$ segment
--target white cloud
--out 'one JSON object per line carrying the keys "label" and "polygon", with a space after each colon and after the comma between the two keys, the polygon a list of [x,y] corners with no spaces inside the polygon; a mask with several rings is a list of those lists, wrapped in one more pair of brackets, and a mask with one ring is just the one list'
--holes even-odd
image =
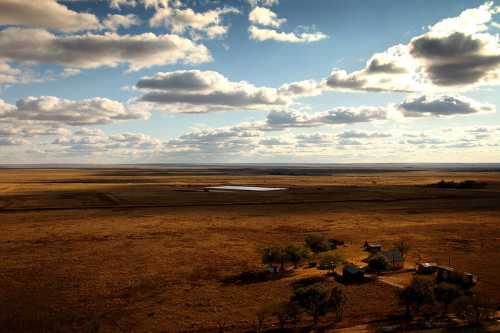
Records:
{"label": "white cloud", "polygon": [[88,30],[96,30],[100,28],[100,23],[95,15],[88,13],[81,13],[73,11],[54,0],[38,0],[34,1],[20,0],[2,0],[0,3],[0,24],[5,25],[24,26],[56,30],[67,32],[74,32]]}
{"label": "white cloud", "polygon": [[270,7],[274,6],[279,4],[279,0],[247,0],[248,3],[253,7],[259,6]]}
{"label": "white cloud", "polygon": [[105,28],[110,30],[115,31],[121,28],[127,29],[133,26],[138,25],[142,22],[140,20],[136,15],[132,14],[125,15],[113,14],[109,14],[106,18],[102,23]]}
{"label": "white cloud", "polygon": [[495,11],[491,1],[482,6],[464,11],[459,16],[443,20],[430,27],[428,32],[414,38],[406,45],[397,45],[371,57],[363,69],[350,73],[335,69],[326,81],[327,87],[342,90],[395,91],[417,92],[462,90],[481,85],[495,85],[500,83],[500,46],[498,36],[488,33],[487,30]]}
{"label": "white cloud", "polygon": [[469,98],[454,94],[456,95],[428,95],[410,96],[405,99],[398,107],[403,113],[407,117],[436,116],[465,115],[470,114],[494,112],[496,109],[493,104],[481,103]]}
{"label": "white cloud", "polygon": [[58,124],[62,126],[66,125],[73,126],[88,125],[107,124],[121,120],[144,119],[149,117],[149,111],[129,108],[119,102],[104,98],[99,98],[87,99],[76,101],[49,96],[42,96],[40,97],[26,97],[17,101],[15,107],[0,100],[0,119],[10,119],[16,121],[25,121],[44,122]]}
{"label": "white cloud", "polygon": [[162,73],[158,73],[151,77],[144,77],[137,84],[137,88],[146,91],[139,101],[154,103],[163,106],[163,110],[173,112],[206,112],[219,110],[223,111],[247,109],[268,109],[284,107],[292,101],[290,94],[285,95],[280,93],[277,89],[265,87],[257,87],[245,81],[234,82],[229,80],[218,72],[210,71],[188,70]]}
{"label": "white cloud", "polygon": [[279,27],[287,21],[283,18],[278,18],[277,14],[271,10],[267,8],[263,7],[255,7],[249,14],[249,21],[253,24],[263,25],[264,26]]}
{"label": "white cloud", "polygon": [[181,9],[181,8],[167,8],[158,9],[154,15],[150,20],[150,25],[154,27],[164,25],[168,27],[172,33],[181,34],[188,32],[196,39],[203,38],[207,38],[211,39],[223,36],[227,33],[228,27],[223,25],[223,16],[229,14],[236,14],[240,11],[232,7],[226,7],[207,11],[200,13],[195,12],[190,8]]}
{"label": "white cloud", "polygon": [[264,28],[260,28],[253,25],[249,27],[250,39],[258,41],[266,41],[271,40],[280,42],[297,43],[307,43],[320,41],[329,37],[325,34],[320,32],[303,32],[299,33],[291,32],[282,32],[277,30]]}
{"label": "white cloud", "polygon": [[37,29],[30,29],[8,28],[0,32],[0,59],[22,62],[33,62],[49,64],[58,64],[73,68],[94,68],[102,66],[116,66],[123,63],[127,64],[131,71],[158,65],[165,65],[178,63],[197,64],[212,60],[210,53],[206,47],[176,35],[156,35],[152,33],[146,33],[138,35],[119,35],[115,33],[108,33],[101,35],[90,34],[71,36],[58,36],[46,31]]}

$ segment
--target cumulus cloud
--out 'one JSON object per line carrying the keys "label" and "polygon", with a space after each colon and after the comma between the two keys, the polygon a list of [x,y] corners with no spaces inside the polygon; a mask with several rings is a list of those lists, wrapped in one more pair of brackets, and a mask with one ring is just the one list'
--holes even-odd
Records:
{"label": "cumulus cloud", "polygon": [[81,13],[73,11],[69,9],[55,0],[38,0],[34,1],[18,0],[2,0],[0,3],[0,25],[24,26],[56,30],[67,32],[74,32],[88,30],[96,30],[100,28],[100,23],[95,15],[88,13]]}
{"label": "cumulus cloud", "polygon": [[154,27],[164,25],[169,28],[172,33],[177,34],[182,34],[188,31],[194,39],[206,38],[211,39],[220,37],[226,34],[228,29],[228,26],[223,25],[223,16],[229,14],[235,14],[240,13],[238,9],[231,7],[220,8],[199,13],[195,12],[190,8],[167,8],[158,9],[154,15],[150,20],[150,25]]}
{"label": "cumulus cloud", "polygon": [[378,120],[386,120],[389,116],[388,108],[384,107],[338,107],[331,110],[311,114],[309,113],[293,111],[272,111],[267,115],[266,124],[272,128],[308,127],[313,127],[325,125],[331,125],[348,124],[368,122]]}
{"label": "cumulus cloud", "polygon": [[37,121],[53,123],[72,126],[106,124],[122,120],[143,119],[150,117],[148,111],[125,107],[122,103],[105,98],[99,98],[87,99],[76,101],[50,96],[43,96],[39,97],[26,97],[17,101],[15,106],[0,101],[0,119],[11,119],[19,121]]}
{"label": "cumulus cloud", "polygon": [[480,7],[466,10],[457,17],[445,19],[428,28],[428,32],[414,38],[407,44],[396,45],[383,52],[373,55],[367,62],[363,69],[350,73],[340,70],[334,70],[326,80],[326,86],[333,89],[346,90],[391,91],[419,92],[428,91],[448,91],[452,89],[464,89],[480,85],[495,85],[500,83],[500,46],[498,36],[488,33],[488,26],[496,12],[492,2],[488,2]]}
{"label": "cumulus cloud", "polygon": [[132,6],[132,7],[140,4],[145,5],[143,6],[147,8],[152,7],[156,9],[163,8],[167,8],[171,2],[176,3],[180,2],[178,1],[180,0],[110,0],[110,6],[113,8],[119,9],[123,6]]}
{"label": "cumulus cloud", "polygon": [[267,8],[263,7],[255,7],[249,14],[249,21],[253,24],[263,25],[264,26],[279,27],[287,21],[283,18],[278,18],[277,14],[271,10]]}
{"label": "cumulus cloud", "polygon": [[266,41],[271,40],[280,42],[297,43],[303,43],[318,42],[329,37],[325,34],[320,32],[302,32],[298,33],[292,32],[284,32],[272,29],[264,28],[260,28],[253,25],[249,27],[250,39],[258,41]]}
{"label": "cumulus cloud", "polygon": [[133,14],[124,15],[116,14],[111,14],[106,17],[102,24],[105,28],[110,30],[115,31],[121,28],[127,29],[133,26],[139,25],[141,22],[137,16]]}
{"label": "cumulus cloud", "polygon": [[279,4],[279,0],[247,0],[248,3],[253,7],[259,6],[270,7],[274,6]]}
{"label": "cumulus cloud", "polygon": [[90,34],[67,36],[59,36],[43,30],[32,29],[8,28],[0,32],[0,59],[22,62],[32,62],[50,64],[58,64],[73,68],[94,68],[102,66],[116,66],[123,63],[127,64],[131,71],[158,65],[166,65],[180,62],[190,64],[198,64],[212,60],[210,53],[206,47],[195,43],[185,38],[175,35],[156,35],[152,33],[146,33],[138,35],[119,35],[115,33],[108,33],[101,35]]}
{"label": "cumulus cloud", "polygon": [[407,117],[436,116],[464,115],[485,112],[495,112],[495,105],[487,103],[481,103],[461,95],[420,95],[407,97],[398,107],[403,113]]}
{"label": "cumulus cloud", "polygon": [[[291,103],[292,99],[299,95],[286,85],[282,90],[265,87],[257,87],[245,81],[234,82],[229,80],[218,72],[210,71],[188,70],[162,73],[158,73],[154,76],[142,78],[135,87],[146,92],[140,97],[139,101],[153,103],[164,106],[163,110],[174,112],[205,112],[219,110],[223,111],[247,109],[266,109],[281,108]],[[303,87],[303,95],[308,87]]]}

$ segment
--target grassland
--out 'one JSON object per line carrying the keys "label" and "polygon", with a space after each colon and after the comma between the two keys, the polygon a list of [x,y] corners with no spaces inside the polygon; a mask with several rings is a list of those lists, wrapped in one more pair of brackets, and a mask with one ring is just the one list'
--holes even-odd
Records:
{"label": "grassland", "polygon": [[[402,238],[407,239],[411,245],[407,266],[422,260],[431,260],[476,273],[479,278],[478,290],[500,301],[500,172],[456,172],[434,171],[341,173],[332,175],[274,175],[264,171],[240,170],[162,170],[125,169],[3,169],[0,173],[0,331],[88,331],[97,326],[104,332],[126,331],[143,332],[214,332],[221,321],[225,321],[230,332],[246,331],[255,328],[255,312],[263,305],[289,296],[291,284],[307,276],[317,274],[316,270],[302,269],[281,279],[247,284],[227,282],[243,271],[262,268],[255,250],[258,245],[285,242],[301,244],[308,233],[320,232],[345,241],[347,245],[339,250],[348,261],[358,262],[366,256],[360,249],[364,240],[376,240],[387,246]],[[380,320],[400,311],[394,295],[394,287],[380,282],[344,286],[348,299],[344,318],[339,328]],[[205,192],[202,187],[228,184],[288,187],[288,191],[261,193]],[[469,190],[431,188],[423,186],[441,180],[458,181],[472,179],[489,183],[485,189]]]}

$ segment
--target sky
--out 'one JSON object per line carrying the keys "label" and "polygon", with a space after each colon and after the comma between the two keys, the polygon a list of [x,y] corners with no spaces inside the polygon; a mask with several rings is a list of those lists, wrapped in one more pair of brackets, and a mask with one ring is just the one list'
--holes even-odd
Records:
{"label": "sky", "polygon": [[451,0],[377,1],[353,0],[128,0],[0,0],[0,164],[39,163],[412,163],[439,162],[462,163],[500,163],[500,1]]}

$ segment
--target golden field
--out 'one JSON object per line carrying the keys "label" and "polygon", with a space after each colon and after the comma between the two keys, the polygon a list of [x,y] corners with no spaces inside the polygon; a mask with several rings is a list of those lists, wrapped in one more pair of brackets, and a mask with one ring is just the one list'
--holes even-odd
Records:
{"label": "golden field", "polygon": [[[278,175],[263,171],[241,170],[173,170],[124,168],[120,169],[0,169],[0,331],[57,331],[90,332],[94,326],[101,332],[214,332],[223,320],[231,332],[252,331],[255,327],[255,314],[260,307],[276,300],[288,298],[293,283],[305,277],[319,274],[315,269],[299,269],[280,279],[246,284],[231,282],[231,278],[244,271],[263,268],[256,250],[257,245],[276,243],[302,243],[307,233],[318,232],[346,241],[346,246],[338,250],[346,260],[358,263],[367,255],[360,249],[365,240],[378,241],[387,247],[399,239],[407,239],[411,245],[407,266],[412,267],[418,261],[430,260],[478,274],[477,290],[500,301],[500,172],[431,171],[335,173],[331,175]],[[397,304],[394,287],[378,282],[344,286],[348,301],[341,327],[373,322],[402,311]],[[281,192],[207,192],[202,190],[205,185],[246,184],[290,188]],[[422,186],[442,179],[460,181],[468,179],[487,182],[488,188],[478,190],[439,189]],[[268,328],[274,324],[271,318],[264,324]]]}

